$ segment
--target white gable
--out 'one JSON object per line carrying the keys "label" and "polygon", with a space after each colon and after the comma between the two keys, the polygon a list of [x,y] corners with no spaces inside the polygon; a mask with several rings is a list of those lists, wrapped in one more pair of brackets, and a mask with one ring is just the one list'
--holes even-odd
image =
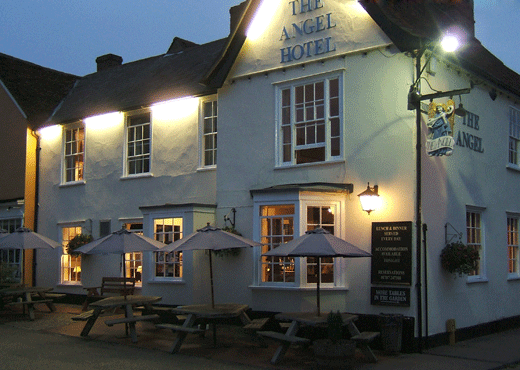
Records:
{"label": "white gable", "polygon": [[[299,64],[387,45],[392,43],[356,0],[339,1],[335,0],[264,0],[251,25],[256,27],[254,34],[250,31],[242,49],[232,74],[235,77]],[[260,14],[265,11],[264,19]]]}

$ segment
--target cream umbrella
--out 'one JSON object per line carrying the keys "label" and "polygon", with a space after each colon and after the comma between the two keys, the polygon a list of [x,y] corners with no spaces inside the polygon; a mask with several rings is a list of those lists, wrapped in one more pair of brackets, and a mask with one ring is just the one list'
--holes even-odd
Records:
{"label": "cream umbrella", "polygon": [[148,237],[131,232],[125,229],[121,229],[106,236],[79,247],[74,251],[84,254],[121,254],[123,263],[123,277],[126,278],[126,274],[124,270],[125,264],[125,254],[128,253],[148,251],[158,251],[162,250],[165,244]]}
{"label": "cream umbrella", "polygon": [[209,250],[210,279],[211,287],[211,299],[212,307],[215,307],[214,298],[213,279],[212,256],[212,251],[259,246],[261,246],[261,244],[238,235],[228,232],[216,227],[210,226],[209,223],[206,227],[199,229],[195,232],[168,245],[162,249],[162,251],[173,252],[180,252],[198,250]]}
{"label": "cream umbrella", "polygon": [[[351,244],[346,241],[331,234],[326,230],[322,228],[316,228],[316,229],[308,231],[303,235],[277,247],[261,255],[264,256],[291,257],[317,257],[317,271],[319,272],[321,268],[320,261],[322,257],[341,257],[348,258],[371,257],[371,254]],[[320,300],[320,279],[318,275],[317,284],[317,311],[319,317],[321,313]]]}

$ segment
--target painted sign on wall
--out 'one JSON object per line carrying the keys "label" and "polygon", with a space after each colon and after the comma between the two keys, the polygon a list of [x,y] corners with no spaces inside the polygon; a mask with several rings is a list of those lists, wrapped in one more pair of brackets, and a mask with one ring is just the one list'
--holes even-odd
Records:
{"label": "painted sign on wall", "polygon": [[466,115],[462,119],[462,123],[464,130],[459,130],[456,141],[456,145],[458,146],[467,148],[478,153],[484,153],[484,149],[483,142],[482,138],[478,136],[471,132],[467,132],[466,129],[471,129],[478,132],[480,128],[479,123],[479,116],[466,110]]}
{"label": "painted sign on wall", "polygon": [[329,53],[336,50],[336,46],[331,37],[322,36],[322,32],[337,27],[332,13],[325,13],[323,0],[294,0],[287,3],[291,15],[295,20],[291,25],[283,26],[281,36],[279,41],[295,43],[280,49],[281,53],[281,63],[285,63],[323,54]]}
{"label": "painted sign on wall", "polygon": [[412,277],[412,222],[382,222],[382,223],[372,223],[372,247],[371,270],[371,280],[372,284],[384,284],[411,285]]}
{"label": "painted sign on wall", "polygon": [[[451,99],[445,104],[438,104],[433,102],[428,105],[422,103],[422,108],[423,112],[428,112],[428,136],[426,144],[426,151],[431,156],[451,155],[453,150],[454,146],[465,148],[478,153],[484,153],[484,145],[482,137],[478,136],[476,132],[480,130],[480,117],[476,114],[466,110],[464,117],[457,117],[454,113],[454,103]],[[458,131],[455,133],[455,124],[457,124]]]}
{"label": "painted sign on wall", "polygon": [[396,306],[405,307],[410,307],[410,288],[380,287],[371,287],[371,304],[374,305]]}

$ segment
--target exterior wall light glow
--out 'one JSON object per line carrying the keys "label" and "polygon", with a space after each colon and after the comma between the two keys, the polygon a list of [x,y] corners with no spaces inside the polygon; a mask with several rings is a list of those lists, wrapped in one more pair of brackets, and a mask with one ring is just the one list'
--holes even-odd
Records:
{"label": "exterior wall light glow", "polygon": [[188,97],[186,98],[181,98],[155,104],[150,107],[152,111],[155,119],[168,120],[180,119],[185,118],[197,112],[199,105],[199,99],[194,97]]}
{"label": "exterior wall light glow", "polygon": [[248,29],[246,33],[248,39],[254,40],[261,36],[267,28],[275,14],[277,9],[280,2],[279,0],[263,0],[262,3],[256,13],[253,21]]}
{"label": "exterior wall light glow", "polygon": [[379,209],[381,205],[381,199],[378,194],[378,185],[372,186],[371,188],[369,182],[367,188],[363,193],[358,194],[360,201],[362,209],[369,214],[373,211]]}
{"label": "exterior wall light glow", "polygon": [[53,126],[49,126],[39,129],[39,133],[42,138],[42,139],[50,141],[61,137],[62,131],[62,127],[59,125],[51,125]]}
{"label": "exterior wall light glow", "polygon": [[86,127],[90,130],[101,130],[108,129],[120,124],[123,118],[123,114],[120,112],[113,112],[96,116],[92,116],[84,119]]}
{"label": "exterior wall light glow", "polygon": [[459,41],[456,36],[451,35],[447,35],[443,37],[441,41],[441,45],[443,49],[444,50],[448,52],[452,52],[456,51],[459,47],[460,45]]}

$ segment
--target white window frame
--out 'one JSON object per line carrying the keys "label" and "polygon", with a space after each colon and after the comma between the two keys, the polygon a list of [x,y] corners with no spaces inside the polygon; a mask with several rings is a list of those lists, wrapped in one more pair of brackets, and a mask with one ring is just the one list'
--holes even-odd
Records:
{"label": "white window frame", "polygon": [[[299,259],[291,257],[290,258],[270,257],[272,261],[266,261],[267,257],[260,257],[258,282],[262,285],[268,286],[271,285],[275,286],[282,285],[296,286],[299,279],[300,272]],[[264,242],[264,236],[261,230],[262,226],[262,220],[265,219],[270,221],[275,218],[282,218],[287,219],[292,218],[293,226],[293,235],[281,235],[275,236],[283,239],[282,243],[293,239],[297,235],[296,230],[297,230],[296,226],[298,219],[298,204],[291,202],[283,203],[260,204],[258,208],[259,225],[260,241]],[[293,270],[294,281],[263,281],[262,276],[264,267],[277,264],[277,260],[282,269],[289,268]],[[266,216],[261,216],[261,209],[264,207],[283,207],[281,206],[293,207],[294,211],[292,215]],[[265,243],[261,249],[263,253],[272,248],[268,246],[272,243]]]}
{"label": "white window frame", "polygon": [[[339,237],[340,229],[339,225],[341,221],[341,201],[336,201],[319,199],[313,200],[302,200],[301,211],[301,224],[304,225],[301,232],[302,236],[308,229],[307,219],[307,211],[309,207],[320,207],[324,208],[329,207],[334,214],[334,223],[333,227],[334,231],[334,235]],[[333,267],[333,282],[328,283],[321,281],[319,286],[325,288],[329,287],[344,286],[344,281],[341,280],[342,277],[341,272],[343,271],[342,266],[343,258],[334,258],[332,263]],[[302,285],[313,287],[315,287],[317,283],[310,283],[306,280],[308,279],[306,258],[302,258],[303,262],[302,271]],[[322,261],[322,269],[324,265]],[[321,272],[320,277],[321,279]]]}
{"label": "white window frame", "polygon": [[520,221],[520,214],[507,213],[507,245],[508,267],[508,279],[520,279]]}
{"label": "white window frame", "polygon": [[[284,201],[283,196],[273,195],[269,201],[269,196],[259,196],[254,205],[254,240],[261,240],[261,233],[260,210],[262,206],[294,205],[295,209],[294,214],[294,238],[304,234],[307,229],[307,207],[312,206],[317,206],[324,207],[329,206],[334,208],[335,216],[335,224],[334,228],[335,236],[343,238],[342,232],[344,221],[345,213],[344,209],[345,205],[344,194],[329,194],[314,193],[310,194],[303,194],[293,197],[289,196]],[[294,263],[295,275],[295,282],[262,282],[262,270],[261,251],[259,247],[255,252],[255,266],[254,285],[260,287],[293,288],[312,288],[316,287],[316,283],[307,283],[307,269],[306,258],[296,258]],[[320,285],[323,288],[347,288],[346,264],[343,258],[334,258],[334,282]]]}
{"label": "white window frame", "polygon": [[511,106],[509,110],[509,129],[508,152],[508,166],[520,170],[520,110],[516,108]]}
{"label": "white window frame", "polygon": [[[85,183],[85,171],[86,149],[86,139],[87,131],[84,122],[77,122],[77,123],[68,125],[63,127],[62,132],[62,179],[61,183],[69,185],[72,184]],[[67,154],[67,147],[72,141],[67,140],[67,133],[73,131],[83,129],[83,140],[82,151],[78,150],[72,154]],[[80,169],[76,166],[70,169],[75,171],[74,179],[68,181],[67,173],[69,169],[67,165],[67,159],[72,156],[76,156],[78,155],[82,155],[83,161]],[[80,142],[76,140],[73,142],[77,143]]]}
{"label": "white window frame", "polygon": [[[151,110],[143,110],[135,112],[129,113],[125,115],[124,145],[124,177],[137,177],[150,176],[152,172],[152,160],[153,138],[153,115]],[[138,155],[130,155],[129,147],[130,143],[129,139],[130,121],[134,118],[145,115],[149,115],[149,120],[148,124],[149,128],[148,149],[147,155],[148,163],[148,171],[144,171],[144,168],[142,171],[135,173],[130,173],[131,167],[129,162],[134,159],[138,157]],[[142,157],[146,157],[146,155],[142,155]],[[146,140],[142,140],[143,142]]]}
{"label": "white window frame", "polygon": [[[136,278],[136,285],[141,287],[142,283],[143,256],[143,252],[135,252],[131,253],[125,253],[125,266],[123,274],[128,278]],[[122,224],[122,228],[136,234],[140,235],[144,235],[143,226],[143,219],[137,219],[135,220],[125,220]],[[140,228],[132,227],[132,225],[140,225]],[[140,278],[136,276],[139,272]]]}
{"label": "white window frame", "polygon": [[[14,270],[10,273],[12,273],[11,282],[17,283],[21,282],[22,278],[23,270],[23,255],[22,250],[18,249],[4,249],[0,251],[0,262],[3,266],[7,266],[14,267]],[[23,225],[23,217],[15,217],[11,218],[0,219],[0,229],[7,231],[9,233],[15,232],[15,230]]]}
{"label": "white window frame", "polygon": [[[204,169],[213,169],[217,167],[218,152],[217,141],[213,144],[216,146],[210,150],[214,152],[213,153],[214,157],[212,163],[206,165],[206,136],[213,136],[214,134],[216,140],[218,139],[218,100],[216,95],[214,96],[206,97],[200,101],[199,114],[199,168]],[[210,133],[205,133],[205,125],[207,117],[205,115],[205,105],[209,103],[216,104],[217,114],[216,116],[212,115],[209,117],[213,120],[215,120],[214,125],[217,129],[217,130]]]}
{"label": "white window frame", "polygon": [[[23,260],[22,255],[23,257],[22,249],[2,249],[0,252],[0,264],[2,265],[2,269],[14,269],[10,273],[10,277],[3,276],[4,281],[0,281],[0,282],[13,283],[20,283],[22,280],[22,276],[23,272],[22,270],[23,266],[22,261]],[[5,275],[5,270],[3,272]]]}
{"label": "white window frame", "polygon": [[[75,256],[68,255],[66,251],[66,246],[73,236],[68,238],[69,239],[64,239],[64,229],[75,229],[75,235],[82,233],[82,224],[65,224],[60,226],[60,235],[62,247],[62,253],[60,261],[60,284],[65,285],[81,285],[81,255]],[[79,271],[74,271],[74,269],[79,269]],[[65,278],[65,274],[67,274],[67,278]]]}
{"label": "white window frame", "polygon": [[[486,259],[485,236],[485,221],[484,214],[485,208],[472,206],[467,206],[465,215],[466,235],[466,242],[468,246],[474,245],[478,246],[480,259],[478,262],[478,274],[469,274],[467,278],[467,282],[483,282],[487,281],[486,272]],[[479,215],[480,220],[479,225],[468,225],[468,213]],[[474,229],[474,232],[470,231]]]}
{"label": "white window frame", "polygon": [[[345,120],[343,107],[344,103],[344,73],[340,72],[334,73],[280,83],[275,86],[276,100],[276,130],[275,134],[276,146],[275,144],[276,151],[275,155],[277,167],[301,166],[322,164],[342,160],[344,151],[344,124]],[[300,86],[319,83],[324,81],[324,110],[325,138],[323,144],[317,143],[297,146],[296,139],[296,110],[295,89]],[[284,160],[284,127],[289,126],[284,124],[285,121],[283,111],[282,92],[287,89],[291,89],[290,106],[290,151],[291,161]],[[330,99],[329,81],[338,79],[338,115],[333,117],[339,120],[338,132],[333,135],[331,128]],[[318,148],[325,147],[325,157],[323,161],[319,161],[302,163],[297,163],[296,158],[296,152],[299,150]],[[339,152],[336,156],[331,154],[331,146],[332,138],[338,140]]]}
{"label": "white window frame", "polygon": [[[153,252],[154,256],[152,263],[153,272],[152,277],[154,281],[178,281],[183,279],[184,265],[183,256],[182,252]],[[152,230],[153,238],[164,243],[166,239],[162,236],[171,235],[174,237],[170,239],[168,244],[183,237],[185,223],[183,217],[178,215],[169,215],[161,216],[155,215],[151,219]],[[170,233],[162,233],[160,234],[156,233],[155,224],[155,220],[165,220],[168,219],[173,219],[171,220],[180,219],[181,221],[181,228],[179,233],[174,230]],[[172,263],[174,270],[174,276],[165,276],[165,274],[158,276],[156,268],[157,264],[165,265],[162,271],[166,271],[166,267],[169,263],[160,261],[166,261],[166,255],[168,255]],[[178,267],[180,271],[179,276],[175,276],[176,267]]]}

